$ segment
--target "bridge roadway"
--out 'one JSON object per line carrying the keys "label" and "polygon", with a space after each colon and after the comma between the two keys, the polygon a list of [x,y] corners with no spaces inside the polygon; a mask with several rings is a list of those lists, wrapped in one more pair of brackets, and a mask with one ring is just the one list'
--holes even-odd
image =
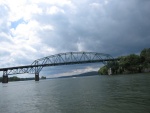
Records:
{"label": "bridge roadway", "polygon": [[39,59],[35,60],[31,65],[19,66],[14,67],[0,68],[0,71],[3,71],[3,76],[2,83],[8,83],[8,75],[17,74],[22,74],[26,73],[35,74],[35,81],[39,81],[39,74],[43,67],[53,66],[66,65],[80,64],[87,63],[92,63],[103,62],[105,64],[110,61],[115,61],[119,59],[114,59],[113,57],[108,54],[99,53],[93,52],[67,52],[69,53],[64,53],[53,55]]}

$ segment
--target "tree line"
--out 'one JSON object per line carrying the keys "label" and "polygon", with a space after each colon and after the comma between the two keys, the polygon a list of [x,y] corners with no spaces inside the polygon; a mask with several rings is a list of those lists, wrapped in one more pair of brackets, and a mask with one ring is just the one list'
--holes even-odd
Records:
{"label": "tree line", "polygon": [[[34,77],[26,78],[20,78],[16,76],[12,76],[14,77],[10,77],[9,76],[8,81],[24,81],[31,80],[35,80],[35,78]],[[42,76],[41,79],[46,79],[46,77],[44,76]],[[0,82],[2,82],[2,77],[0,77]]]}
{"label": "tree line", "polygon": [[115,61],[108,62],[107,65],[104,66],[100,68],[98,72],[100,73],[98,74],[104,75],[108,75],[108,70],[111,66],[112,74],[126,74],[137,73],[146,72],[150,72],[150,48],[146,48],[148,49],[143,49],[140,53],[139,55],[133,54],[132,54],[125,56],[121,56],[117,58],[120,60],[113,62]]}

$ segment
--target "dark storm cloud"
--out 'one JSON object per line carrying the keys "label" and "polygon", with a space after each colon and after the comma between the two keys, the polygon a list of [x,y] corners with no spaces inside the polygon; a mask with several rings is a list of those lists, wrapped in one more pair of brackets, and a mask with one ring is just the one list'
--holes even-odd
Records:
{"label": "dark storm cloud", "polygon": [[[142,1],[138,0],[110,0],[106,3],[101,0],[97,1],[93,0],[87,1],[78,2],[74,1],[72,2],[76,8],[75,7],[75,12],[70,12],[63,7],[63,9],[65,13],[60,12],[56,14],[52,15],[47,15],[37,16],[38,20],[40,17],[40,22],[54,26],[54,31],[48,32],[43,31],[38,35],[43,38],[44,43],[48,44],[48,45],[57,49],[57,51],[79,51],[78,44],[81,44],[82,50],[85,51],[95,51],[100,52],[109,53],[115,56],[120,55],[131,53],[135,53],[140,51],[144,48],[149,47],[150,35],[150,21],[149,23],[150,17],[150,1],[146,0]],[[62,7],[58,7],[61,9]]]}
{"label": "dark storm cloud", "polygon": [[[116,1],[112,0],[108,4],[103,6],[102,10],[104,10],[103,14],[100,14],[100,9],[99,10],[95,10],[90,13],[91,9],[89,7],[89,13],[84,14],[85,17],[83,22],[80,23],[86,23],[83,25],[86,25],[85,29],[83,28],[86,32],[83,33],[83,42],[84,42],[87,49],[94,49],[94,51],[101,51],[115,55],[117,55],[140,51],[144,47],[149,47],[149,44],[145,42],[150,40],[150,33],[147,31],[150,30],[150,22],[148,21],[150,17],[148,6],[150,6],[150,2],[148,1],[144,3],[140,4],[142,3],[139,1],[134,0],[130,1],[126,1],[120,0],[122,1],[115,0]],[[79,13],[82,17],[82,12],[81,14]],[[88,38],[84,40],[87,36]],[[92,30],[90,29],[93,28]],[[95,44],[98,43],[100,44]]]}
{"label": "dark storm cloud", "polygon": [[[0,5],[0,40],[1,44],[0,47],[1,59],[6,61],[11,65],[28,64],[32,63],[34,59],[58,53],[73,51],[88,51],[106,53],[110,54],[115,57],[132,53],[139,53],[142,49],[150,47],[149,45],[150,39],[150,1],[148,0],[83,0],[79,1],[73,0],[66,3],[68,4],[63,5],[60,3],[48,3],[40,2],[29,4],[28,3],[23,5],[24,7],[17,10],[12,11],[16,7],[11,8],[6,5]],[[70,71],[75,69],[70,67],[65,68],[61,67],[55,69],[60,71],[52,71],[51,73],[65,72]],[[23,10],[22,12],[16,12],[26,8],[30,11],[28,11],[22,15]],[[12,26],[9,24],[17,22],[15,28],[9,28]],[[19,19],[20,19],[26,22],[19,23]],[[10,20],[9,17],[10,17],[15,20]],[[4,62],[1,66],[5,66]],[[34,5],[33,10],[31,7]],[[30,5],[32,6],[30,7],[26,7]],[[15,14],[17,15],[15,19]],[[13,34],[12,36],[9,34]]]}

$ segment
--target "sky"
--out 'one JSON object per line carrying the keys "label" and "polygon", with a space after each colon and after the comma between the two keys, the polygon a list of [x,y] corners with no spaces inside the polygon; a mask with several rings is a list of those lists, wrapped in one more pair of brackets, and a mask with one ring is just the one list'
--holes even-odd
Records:
{"label": "sky", "polygon": [[[129,54],[134,53],[138,54],[142,49],[150,47],[150,0],[0,0],[0,68],[7,67],[18,66],[31,64],[35,60],[43,57],[48,56],[59,53],[78,51],[96,52],[109,54],[115,57]],[[63,75],[86,72],[95,70],[93,71],[99,70],[100,64],[91,64],[87,65],[83,65],[60,67],[54,67],[46,68],[43,74],[57,76],[62,74]]]}

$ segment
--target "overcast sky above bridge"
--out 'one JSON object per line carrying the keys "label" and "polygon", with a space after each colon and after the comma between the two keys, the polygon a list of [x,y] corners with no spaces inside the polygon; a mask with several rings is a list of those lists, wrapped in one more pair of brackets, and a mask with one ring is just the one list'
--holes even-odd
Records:
{"label": "overcast sky above bridge", "polygon": [[[5,67],[23,65],[30,64],[36,59],[51,55],[58,53],[68,52],[73,51],[91,51],[103,53],[108,53],[114,56],[126,55],[132,53],[139,53],[142,49],[150,47],[150,0],[0,0],[0,67]],[[84,71],[96,69],[96,67],[91,67],[90,65],[84,69]],[[65,67],[65,71],[68,72],[67,69]]]}

